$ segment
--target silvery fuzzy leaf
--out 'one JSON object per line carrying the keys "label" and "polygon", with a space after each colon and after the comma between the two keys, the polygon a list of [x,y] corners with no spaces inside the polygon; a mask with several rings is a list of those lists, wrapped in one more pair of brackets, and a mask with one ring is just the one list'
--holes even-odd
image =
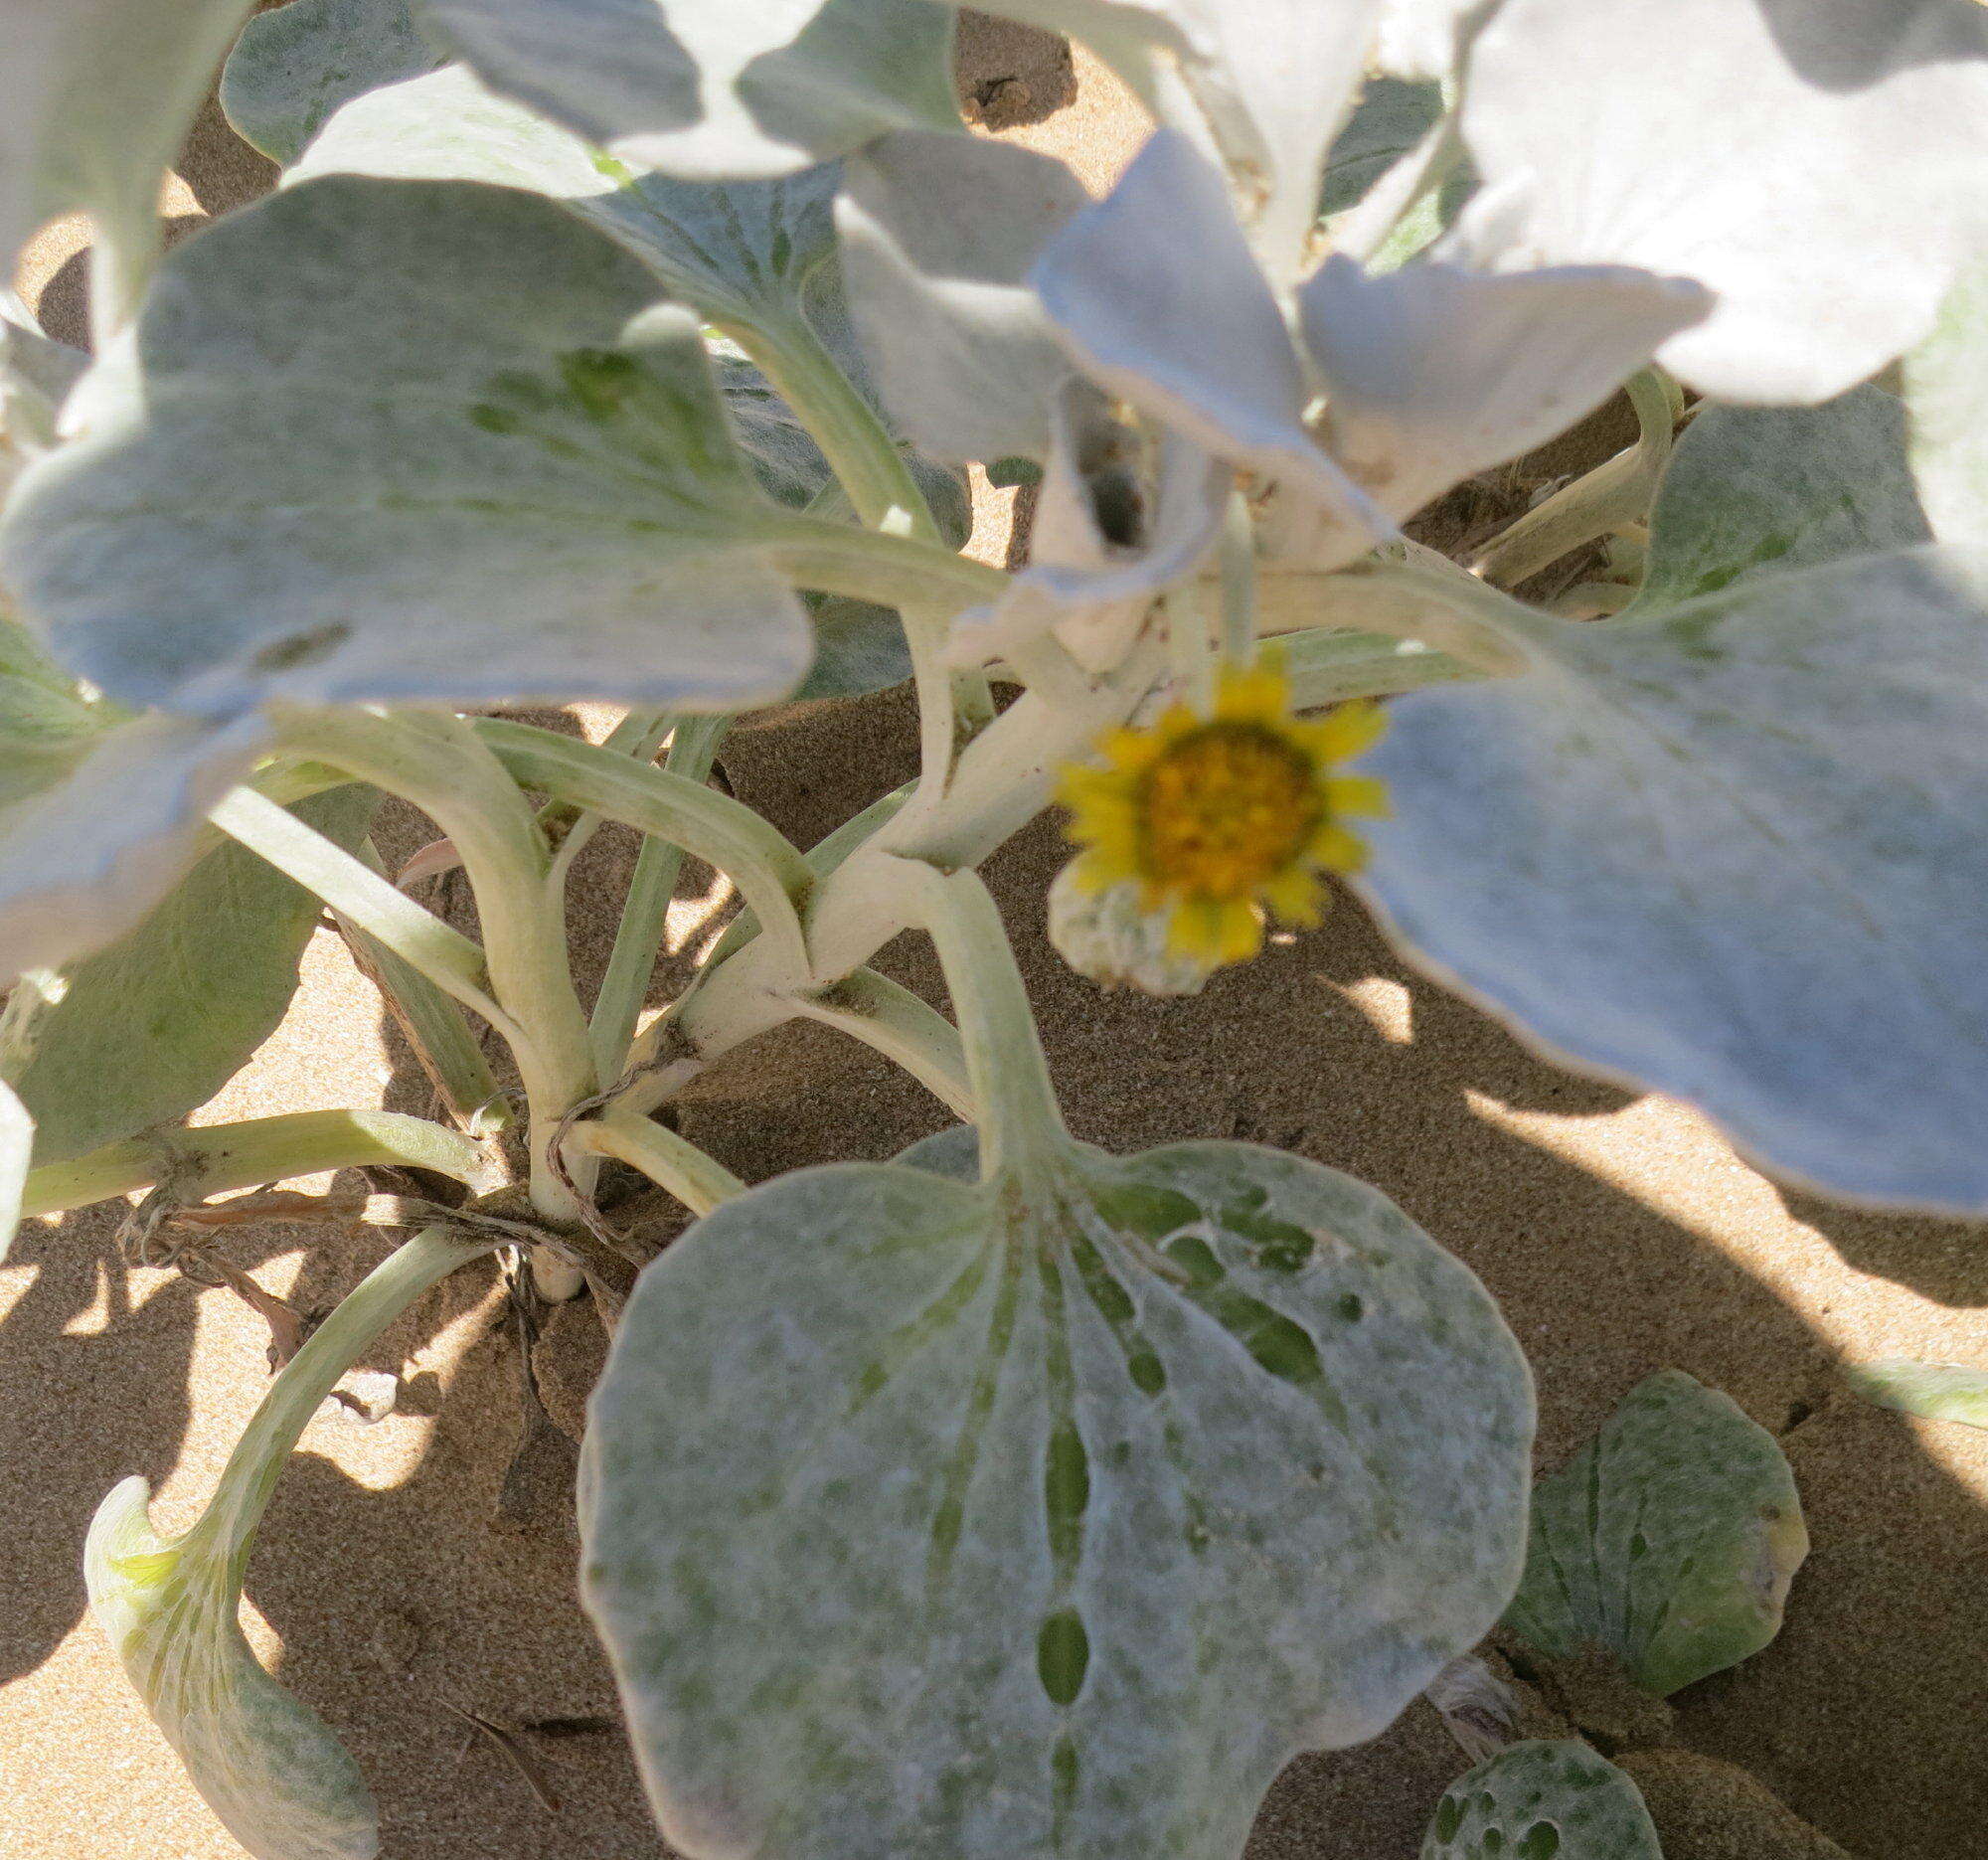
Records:
{"label": "silvery fuzzy leaf", "polygon": [[91,1519],[83,1559],[90,1607],[143,1707],[182,1761],[191,1783],[252,1860],[373,1860],[379,1849],[378,1816],[363,1777],[330,1729],[259,1665],[239,1623],[243,1580],[263,1510],[302,1430],[365,1349],[423,1292],[489,1247],[441,1227],[416,1234],[365,1277],[313,1331],[264,1395],[230,1458],[200,1520],[178,1536],[162,1537],[150,1523],[147,1481],[131,1476],[110,1490]]}
{"label": "silvery fuzzy leaf", "polygon": [[[1666,342],[1658,358],[1690,385],[1713,397],[1759,403],[1815,403],[1842,393],[1920,340],[1930,329],[1988,187],[1988,13],[1969,0],[1623,0],[1601,7],[1571,7],[1562,0],[1504,0],[1473,42],[1461,109],[1462,130],[1488,185],[1512,188],[1525,204],[1516,252],[1524,264],[1618,263],[1699,280],[1717,296],[1712,315]],[[1551,73],[1556,106],[1539,107],[1541,75]]]}
{"label": "silvery fuzzy leaf", "polygon": [[1908,449],[1911,469],[1928,518],[1942,540],[1972,545],[1988,544],[1988,255],[1978,244],[1941,309],[1933,335],[1904,359],[1903,382],[1909,424]]}
{"label": "silvery fuzzy leaf", "polygon": [[1867,1402],[1922,1419],[1961,1423],[1975,1428],[1988,1428],[1988,1371],[1964,1366],[1897,1359],[1850,1367],[1847,1377],[1855,1391]]}
{"label": "silvery fuzzy leaf", "polygon": [[688,182],[660,173],[639,173],[523,106],[488,89],[467,67],[455,65],[357,96],[331,117],[289,178],[338,173],[426,180],[473,180],[530,190],[558,200],[645,261],[671,296],[717,321],[757,325],[798,316],[811,278],[836,253],[833,211],[840,171],[833,162],[763,181]]}
{"label": "silvery fuzzy leaf", "polygon": [[1061,1181],[950,1182],[917,1166],[850,1165],[803,1171],[746,1193],[701,1221],[638,1280],[595,1397],[581,1477],[584,1598],[616,1666],[632,1740],[667,1841],[689,1859],[752,1851],[767,1860],[1005,1853],[1237,1856],[1263,1791],[1292,1753],[1371,1737],[1501,1607],[1516,1573],[1532,1404],[1524,1362],[1478,1283],[1372,1189],[1300,1159],[1238,1144],[1198,1143],[1115,1162],[1088,1151],[1060,1159]]}
{"label": "silvery fuzzy leaf", "polygon": [[1704,318],[1709,299],[1697,285],[1614,266],[1574,266],[1500,274],[1472,267],[1467,236],[1443,240],[1424,261],[1385,273],[1368,272],[1348,256],[1330,255],[1298,292],[1303,335],[1323,379],[1329,443],[1342,466],[1392,516],[1407,517],[1461,479],[1543,444],[1606,400],[1672,332]]}
{"label": "silvery fuzzy leaf", "polygon": [[1790,1580],[1807,1554],[1808,1539],[1793,1475],[1778,1442],[1724,1395],[1673,1369],[1651,1376],[1631,1391],[1591,1441],[1535,1489],[1526,1572],[1503,1625],[1534,1651],[1551,1659],[1571,1659],[1592,1646],[1613,1652],[1636,1685],[1655,1696],[1667,1696],[1753,1654],[1778,1632]]}
{"label": "silvery fuzzy leaf", "polygon": [[327,122],[348,102],[374,89],[431,73],[444,63],[444,56],[415,25],[408,0],[289,0],[288,4],[249,18],[225,66],[219,92],[224,114],[243,137],[282,167],[295,163]]}
{"label": "silvery fuzzy leaf", "polygon": [[848,152],[892,129],[959,127],[950,80],[951,12],[911,0],[415,0],[415,20],[462,56],[488,85],[636,166],[703,180],[772,177]]}
{"label": "silvery fuzzy leaf", "polygon": [[119,296],[134,302],[157,246],[157,197],[162,179],[251,0],[10,0],[5,13],[6,59],[0,70],[0,249],[8,274],[23,241],[44,222],[66,211],[84,210],[95,220],[98,238],[117,256]]}
{"label": "silvery fuzzy leaf", "polygon": [[1047,241],[1088,205],[1088,197],[1064,163],[1026,149],[977,138],[906,132],[885,137],[846,163],[846,189],[835,209],[845,285],[857,330],[882,399],[907,436],[933,456],[958,462],[1046,456],[1051,443],[1051,401],[1072,368],[1026,279]]}
{"label": "silvery fuzzy leaf", "polygon": [[1083,40],[1142,96],[1154,92],[1155,53],[1172,55],[1223,159],[1248,238],[1260,260],[1281,282],[1293,277],[1305,259],[1328,150],[1351,106],[1376,34],[1383,0],[998,0],[989,10]]}
{"label": "silvery fuzzy leaf", "polygon": [[806,669],[808,641],[798,601],[758,557],[779,509],[759,496],[727,426],[694,317],[655,307],[649,270],[550,201],[478,185],[325,178],[282,193],[221,223],[173,254],[136,336],[80,390],[83,432],[20,483],[0,542],[8,575],[62,657],[119,700],[223,717],[266,701],[475,704],[539,696],[736,709],[781,696]]}
{"label": "silvery fuzzy leaf", "polygon": [[13,801],[0,810],[0,974],[11,976],[30,967],[54,968],[103,945],[138,924],[169,892],[195,860],[206,812],[248,767],[266,739],[266,728],[253,719],[219,728],[178,719],[149,716],[90,737],[79,731],[74,759],[52,765],[45,780],[15,781]]}
{"label": "silvery fuzzy leaf", "polygon": [[429,181],[464,180],[520,189],[575,203],[615,192],[618,168],[571,133],[486,88],[465,66],[453,64],[370,88],[346,101],[324,120],[307,147],[285,172],[286,185],[329,174]]}
{"label": "silvery fuzzy leaf", "polygon": [[1702,406],[1672,454],[1652,513],[1648,566],[1638,608],[1671,604],[1854,555],[1908,548],[1933,540],[1907,458],[1907,413],[1896,395],[1869,383],[1814,409]]}
{"label": "silvery fuzzy leaf", "polygon": [[1537,668],[1523,677],[1414,694],[1391,706],[1391,729],[1365,766],[1392,786],[1395,816],[1370,828],[1370,890],[1403,938],[1433,968],[1574,1066],[1681,1096],[1703,1107],[1764,1165],[1845,1197],[1977,1214],[1988,1210],[1988,1158],[1978,1137],[1988,1117],[1988,999],[1977,985],[1988,916],[1978,879],[1988,848],[1988,561],[1972,551],[1926,550],[1853,559],[1795,575],[1758,579],[1685,605],[1593,625],[1539,621],[1528,640]]}
{"label": "silvery fuzzy leaf", "polygon": [[1083,370],[1107,390],[1224,458],[1286,484],[1327,509],[1359,516],[1369,502],[1313,439],[1301,421],[1308,395],[1300,361],[1273,296],[1235,218],[1221,178],[1180,134],[1164,129],[1153,136],[1108,197],[1079,214],[1050,241],[1030,278],[1066,346]]}
{"label": "silvery fuzzy leaf", "polygon": [[1193,50],[1182,68],[1228,165],[1251,248],[1278,283],[1292,280],[1306,264],[1328,151],[1353,106],[1377,29],[1382,0],[1167,0],[1166,12],[1178,16]]}
{"label": "silvery fuzzy leaf", "polygon": [[[62,994],[36,1017],[33,1055],[8,1078],[36,1119],[36,1165],[52,1164],[180,1118],[212,1099],[273,1031],[295,994],[300,953],[323,913],[319,899],[238,844],[225,842],[208,851],[139,925],[64,972]],[[298,816],[350,849],[364,833],[377,796],[350,784],[297,803]]]}
{"label": "silvery fuzzy leaf", "polygon": [[89,364],[86,354],[50,338],[11,291],[0,292],[0,493],[4,493],[26,461],[57,444],[60,414],[69,394]]}
{"label": "silvery fuzzy leaf", "polygon": [[372,1860],[379,1850],[377,1808],[353,1760],[318,1715],[269,1675],[255,1658],[237,1619],[241,1576],[229,1580],[212,1555],[187,1556],[149,1523],[149,1482],[134,1474],[108,1492],[91,1522],[84,1555],[90,1604],[147,1710],[167,1737],[204,1798],[253,1860]]}
{"label": "silvery fuzzy leaf", "polygon": [[1579,1740],[1526,1742],[1509,1747],[1460,1777],[1442,1796],[1421,1850],[1420,1860],[1664,1860],[1658,1835],[1638,1788],[1630,1776]]}

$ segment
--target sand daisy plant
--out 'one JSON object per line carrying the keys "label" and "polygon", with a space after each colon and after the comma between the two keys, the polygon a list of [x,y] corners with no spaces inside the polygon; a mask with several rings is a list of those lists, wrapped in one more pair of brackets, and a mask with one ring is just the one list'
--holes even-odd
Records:
{"label": "sand daisy plant", "polygon": [[1379,779],[1335,770],[1373,745],[1385,727],[1385,715],[1371,703],[1346,704],[1320,720],[1292,715],[1288,682],[1274,654],[1248,668],[1225,668],[1206,714],[1177,703],[1149,727],[1116,729],[1097,746],[1103,763],[1074,765],[1065,771],[1061,797],[1073,815],[1067,833],[1079,850],[1072,872],[1077,884],[1095,893],[1135,884],[1144,911],[1167,919],[1170,948],[1215,963],[1244,960],[1260,949],[1266,913],[1296,927],[1317,923],[1325,901],[1322,874],[1359,870],[1367,849],[1348,819],[1387,815],[1387,792]]}

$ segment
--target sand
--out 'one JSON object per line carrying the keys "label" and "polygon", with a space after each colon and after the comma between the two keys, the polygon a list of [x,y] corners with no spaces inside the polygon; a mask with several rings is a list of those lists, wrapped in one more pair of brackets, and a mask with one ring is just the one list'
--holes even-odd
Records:
{"label": "sand", "polygon": [[[1320,932],[1277,938],[1262,960],[1184,1003],[1105,995],[1065,968],[1040,937],[1044,891],[1064,852],[1045,821],[991,861],[1073,1126],[1120,1150],[1207,1134],[1275,1143],[1374,1181],[1486,1278],[1530,1355],[1540,1384],[1542,1463],[1562,1459],[1645,1373],[1676,1365],[1725,1390],[1785,1440],[1816,1545],[1771,1649],[1676,1700],[1680,1744],[1744,1768],[1859,1859],[1988,1856],[1988,1771],[1978,1752],[1988,1695],[1988,1435],[1870,1410],[1841,1390],[1841,1365],[1895,1355],[1988,1364],[1988,1239],[1976,1227],[1848,1213],[1775,1187],[1686,1107],[1570,1078],[1410,971],[1346,898]],[[632,1860],[660,1852],[616,1731],[607,1673],[574,1600],[571,1528],[557,1509],[523,1528],[498,1516],[497,1492],[518,1435],[517,1357],[491,1271],[465,1271],[424,1299],[367,1359],[407,1378],[398,1412],[372,1427],[332,1416],[314,1422],[274,1500],[248,1579],[257,1647],[344,1736],[379,1792],[388,1860]],[[11,1860],[238,1860],[134,1702],[83,1608],[78,1550],[91,1507],[126,1472],[151,1476],[166,1527],[194,1516],[266,1380],[266,1329],[237,1297],[117,1262],[114,1207],[26,1227],[0,1282],[0,1851]],[[938,1106],[865,1048],[800,1024],[774,1032],[710,1072],[684,1106],[685,1129],[749,1178],[838,1157],[881,1157],[945,1121]],[[1438,1793],[1467,1764],[1420,1705],[1371,1747],[1294,1763],[1264,1804],[1252,1860],[1412,1860]],[[426,1109],[427,1089],[330,934],[311,945],[296,1006],[263,1053],[199,1121],[341,1103]],[[913,731],[903,694],[755,719],[729,743],[722,763],[735,789],[806,844],[911,770]],[[329,1304],[384,1248],[335,1235],[267,1229],[237,1233],[230,1257],[302,1306]],[[1081,58],[1074,101],[1006,134],[1069,155],[1097,186],[1137,146],[1138,118]],[[191,223],[252,194],[267,174],[209,120],[170,200]],[[585,1304],[555,1313],[537,1355],[554,1420],[572,1429],[601,1346]],[[1686,1793],[1670,1860],[1775,1854],[1773,1820]],[[573,916],[583,962],[599,963],[632,850],[607,833],[576,875]],[[77,228],[55,228],[33,255],[28,281],[67,327],[78,309]],[[694,867],[679,888],[672,942],[692,950],[729,906],[724,887]],[[464,1711],[517,1735],[561,1805],[555,1812]],[[993,112],[1017,80],[1059,96],[1053,68],[980,69]],[[921,991],[937,991],[930,954],[905,938],[881,964]],[[999,557],[1009,498],[983,495],[977,550]],[[1676,1790],[1676,1762],[1649,1765],[1654,1796]],[[422,830],[404,816],[383,829],[405,851]]]}

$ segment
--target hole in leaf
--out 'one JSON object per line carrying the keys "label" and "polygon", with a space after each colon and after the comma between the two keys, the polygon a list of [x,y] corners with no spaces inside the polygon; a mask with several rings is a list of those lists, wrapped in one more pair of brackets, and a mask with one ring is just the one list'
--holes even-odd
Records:
{"label": "hole in leaf", "polygon": [[1075,1609],[1064,1609],[1048,1617],[1040,1630],[1038,1646],[1039,1677],[1048,1697],[1058,1706],[1070,1706],[1080,1692],[1088,1661],[1087,1635],[1080,1618]]}
{"label": "hole in leaf", "polygon": [[1558,1828],[1550,1822],[1542,1821],[1534,1824],[1521,1841],[1517,1851],[1518,1860],[1554,1860],[1560,1851],[1561,1839]]}
{"label": "hole in leaf", "polygon": [[1646,1536],[1638,1531],[1632,1538],[1629,1548],[1629,1556],[1632,1561],[1639,1560],[1647,1554],[1650,1547]]}
{"label": "hole in leaf", "polygon": [[1503,1853],[1505,1846],[1504,1835],[1500,1829],[1493,1827],[1485,1830],[1481,1838],[1481,1853],[1486,1856],[1495,1856]]}
{"label": "hole in leaf", "polygon": [[1365,1309],[1364,1302],[1357,1293],[1347,1292],[1337,1300],[1336,1308],[1340,1317],[1349,1322],[1358,1322],[1364,1317]]}
{"label": "hole in leaf", "polygon": [[1464,1810],[1455,1797],[1445,1795],[1438,1805],[1434,1819],[1434,1831],[1437,1839],[1447,1841],[1454,1837],[1463,1819]]}

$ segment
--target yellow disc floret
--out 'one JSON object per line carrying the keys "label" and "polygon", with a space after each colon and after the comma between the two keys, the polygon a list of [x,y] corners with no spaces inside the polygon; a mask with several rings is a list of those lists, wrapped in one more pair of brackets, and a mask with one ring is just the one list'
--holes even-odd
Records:
{"label": "yellow disc floret", "polygon": [[1115,730],[1098,747],[1106,765],[1066,769],[1061,797],[1073,813],[1069,837],[1080,849],[1073,877],[1093,892],[1136,881],[1145,910],[1169,916],[1169,941],[1178,952],[1216,962],[1242,960],[1260,948],[1265,909],[1287,924],[1315,924],[1325,901],[1320,872],[1358,870],[1365,845],[1344,823],[1347,816],[1386,814],[1386,793],[1378,779],[1329,772],[1374,743],[1386,720],[1371,703],[1346,704],[1320,721],[1299,720],[1290,714],[1288,685],[1276,660],[1267,656],[1255,668],[1224,670],[1210,715],[1177,704],[1149,728]]}

